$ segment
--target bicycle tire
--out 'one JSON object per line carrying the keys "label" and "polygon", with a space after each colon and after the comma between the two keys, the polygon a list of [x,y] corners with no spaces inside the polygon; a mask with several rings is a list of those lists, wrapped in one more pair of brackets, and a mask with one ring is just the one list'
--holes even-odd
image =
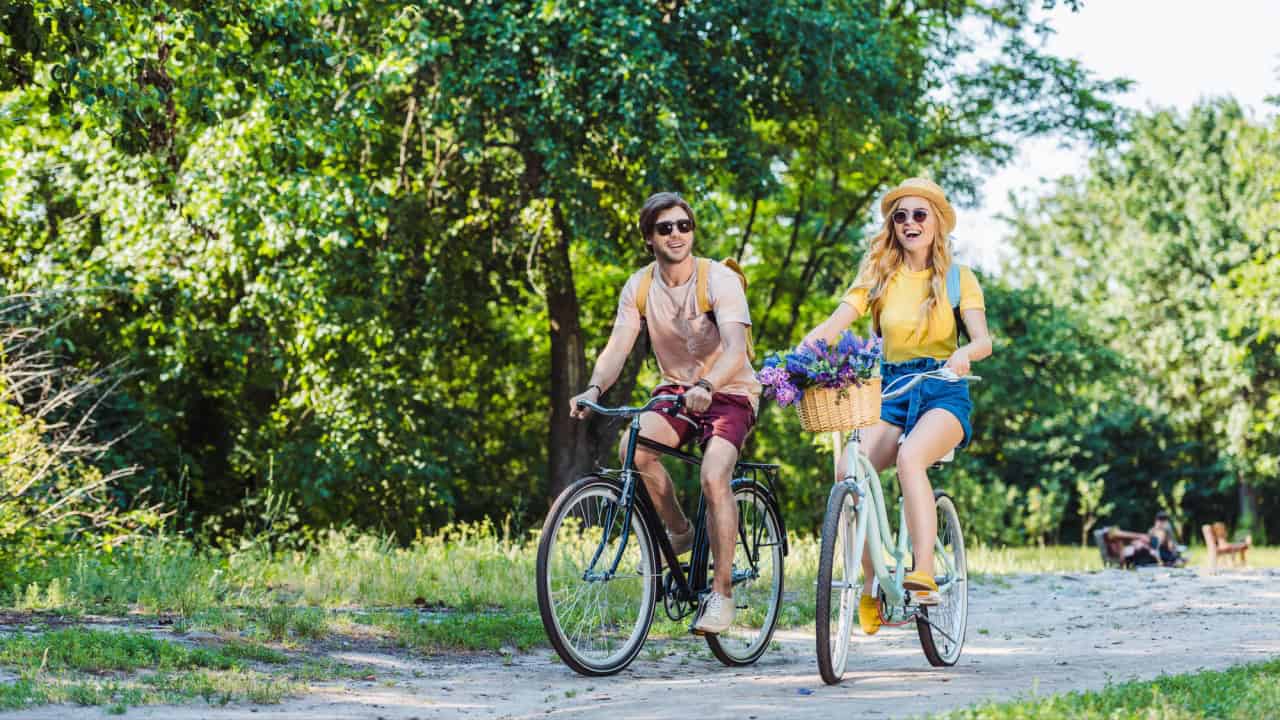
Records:
{"label": "bicycle tire", "polygon": [[767,651],[778,620],[785,578],[783,525],[779,511],[771,496],[753,482],[741,480],[734,483],[733,490],[739,521],[739,531],[735,540],[733,571],[736,580],[741,572],[744,578],[733,585],[733,600],[737,609],[733,624],[722,633],[704,636],[712,654],[726,666],[742,666],[754,663]]}
{"label": "bicycle tire", "polygon": [[923,651],[932,666],[953,666],[960,657],[967,629],[967,556],[957,510],[951,498],[944,492],[935,490],[935,505],[938,516],[938,542],[935,548],[935,568],[951,579],[951,584],[946,591],[941,593],[941,601],[937,606],[920,606],[921,619],[917,619],[916,624]]}
{"label": "bicycle tire", "polygon": [[[537,554],[536,579],[539,612],[549,640],[564,663],[583,676],[611,676],[628,666],[640,652],[652,624],[659,591],[659,560],[650,530],[636,506],[631,514],[631,535],[616,574],[612,578],[588,580],[584,574],[597,554],[596,570],[611,567],[625,516],[619,503],[623,489],[619,481],[601,476],[586,476],[565,489],[553,504],[544,523]],[[602,544],[606,525],[613,541]],[[586,636],[598,629],[600,638]],[[634,594],[630,604],[622,602]]]}
{"label": "bicycle tire", "polygon": [[[846,483],[836,483],[830,491],[822,529],[815,609],[816,652],[820,674],[825,683],[833,685],[839,683],[846,669],[853,626],[856,622],[857,602],[861,591],[859,573],[861,566],[861,554],[856,547],[857,512],[854,505],[855,493]],[[833,588],[833,582],[842,586]],[[833,607],[833,594],[837,598]]]}

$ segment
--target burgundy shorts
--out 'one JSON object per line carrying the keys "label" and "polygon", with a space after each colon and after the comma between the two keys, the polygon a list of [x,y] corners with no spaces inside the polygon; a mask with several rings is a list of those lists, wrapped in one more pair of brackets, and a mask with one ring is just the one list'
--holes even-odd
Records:
{"label": "burgundy shorts", "polygon": [[[687,443],[696,432],[700,432],[699,444],[704,447],[711,437],[721,437],[739,450],[755,422],[755,415],[748,396],[732,394],[714,393],[709,408],[698,416],[685,409],[680,413],[699,421],[697,425],[692,424],[681,417],[673,416],[665,412],[659,413],[677,433],[679,446]],[[651,395],[675,394],[683,395],[687,388],[677,385],[663,385],[655,389]],[[663,402],[655,406],[654,410],[665,410],[673,406],[671,402]]]}

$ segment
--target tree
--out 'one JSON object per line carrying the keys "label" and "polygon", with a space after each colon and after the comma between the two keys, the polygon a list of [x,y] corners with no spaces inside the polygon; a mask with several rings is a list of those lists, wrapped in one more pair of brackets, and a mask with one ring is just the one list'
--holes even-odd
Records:
{"label": "tree", "polygon": [[[1120,151],[1095,155],[1086,178],[1061,181],[1054,195],[1020,208],[1017,240],[1022,260],[1017,273],[1025,283],[1038,282],[1087,312],[1106,343],[1130,361],[1139,378],[1131,390],[1151,410],[1170,419],[1180,436],[1202,440],[1201,452],[1187,460],[1190,467],[1211,468],[1224,461],[1231,472],[1228,486],[1237,488],[1242,522],[1260,523],[1257,486],[1274,482],[1278,445],[1265,426],[1275,374],[1274,348],[1263,329],[1271,321],[1258,286],[1251,281],[1273,251],[1264,217],[1255,213],[1275,200],[1276,176],[1261,169],[1275,149],[1275,138],[1248,120],[1234,101],[1219,100],[1200,103],[1186,116],[1159,110],[1136,120],[1131,140]],[[1188,488],[1192,494],[1225,490],[1208,474],[1212,487]]]}

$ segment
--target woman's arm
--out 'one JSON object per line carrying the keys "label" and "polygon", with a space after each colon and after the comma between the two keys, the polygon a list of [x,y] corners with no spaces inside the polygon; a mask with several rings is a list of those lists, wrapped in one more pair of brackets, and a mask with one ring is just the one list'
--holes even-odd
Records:
{"label": "woman's arm", "polygon": [[992,342],[986,320],[985,311],[980,309],[969,309],[960,311],[971,341],[964,346],[957,349],[946,362],[947,366],[958,375],[963,376],[968,375],[970,370],[970,363],[984,359],[990,356],[992,351]]}

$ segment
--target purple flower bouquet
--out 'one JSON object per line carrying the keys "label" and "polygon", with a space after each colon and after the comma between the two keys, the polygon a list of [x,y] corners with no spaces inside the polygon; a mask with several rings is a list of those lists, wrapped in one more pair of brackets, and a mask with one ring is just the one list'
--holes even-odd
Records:
{"label": "purple flower bouquet", "polygon": [[842,397],[850,387],[857,387],[878,376],[878,366],[882,356],[882,339],[874,336],[865,340],[846,330],[834,346],[823,340],[805,344],[784,355],[773,353],[766,357],[763,368],[756,375],[763,386],[765,398],[774,398],[782,406],[797,405],[808,389],[821,388],[840,390]]}

